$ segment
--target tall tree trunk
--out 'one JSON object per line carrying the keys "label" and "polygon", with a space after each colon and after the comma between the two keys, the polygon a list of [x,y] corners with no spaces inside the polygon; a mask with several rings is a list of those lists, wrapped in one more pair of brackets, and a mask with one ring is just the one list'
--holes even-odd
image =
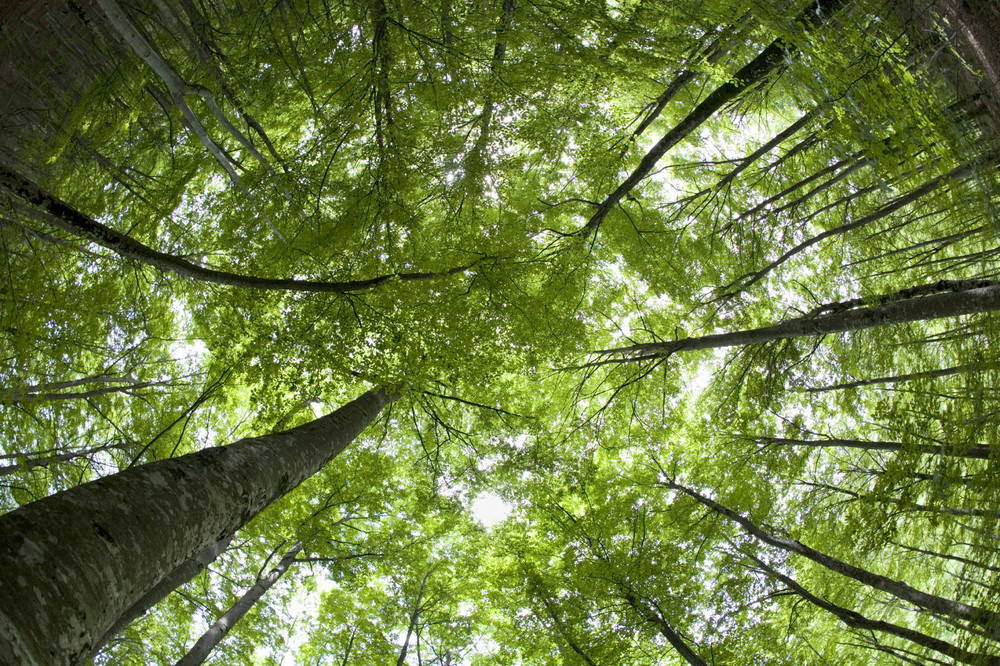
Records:
{"label": "tall tree trunk", "polygon": [[260,577],[254,585],[214,623],[204,633],[186,655],[177,662],[175,666],[196,666],[203,663],[214,647],[226,636],[229,631],[253,606],[289,568],[302,548],[302,543],[298,542],[288,550],[278,564],[267,575]]}
{"label": "tall tree trunk", "polygon": [[740,525],[744,531],[766,544],[806,558],[829,570],[900,599],[945,618],[954,618],[982,628],[993,640],[1000,640],[1000,616],[988,609],[974,606],[918,590],[901,581],[891,579],[845,562],[805,545],[799,541],[776,535],[762,529],[746,517],[695,491],[670,480],[665,480],[663,486],[687,495],[708,508]]}
{"label": "tall tree trunk", "polygon": [[622,589],[623,599],[645,620],[653,624],[690,666],[707,666],[706,662],[700,658],[662,616],[630,590]]}
{"label": "tall tree trunk", "polygon": [[882,632],[902,638],[950,657],[959,662],[979,666],[1000,666],[1000,657],[970,652],[960,647],[909,628],[883,621],[870,619],[853,610],[842,607],[811,593],[790,577],[775,570],[753,555],[742,553],[758,565],[761,571],[780,581],[790,590],[806,601],[831,613],[847,626],[863,632]]}
{"label": "tall tree trunk", "polygon": [[[601,359],[588,363],[583,367],[660,359],[679,352],[760,344],[783,339],[818,336],[848,332],[896,324],[989,312],[1000,309],[1000,282],[982,281],[977,283],[968,282],[969,288],[892,301],[872,307],[861,307],[819,316],[806,316],[759,328],[662,342],[640,344],[595,352]],[[933,284],[914,288],[918,294]]]}
{"label": "tall tree trunk", "polygon": [[973,459],[989,460],[991,451],[990,445],[959,446],[955,447],[945,446],[935,446],[927,447],[919,445],[908,446],[900,442],[862,440],[833,438],[827,439],[811,440],[767,437],[758,437],[753,440],[764,445],[787,446],[805,446],[821,448],[853,448],[868,451],[894,451],[912,450],[921,454],[946,456]]}
{"label": "tall tree trunk", "polygon": [[[734,75],[732,79],[715,89],[682,120],[669,131],[642,159],[634,171],[602,202],[588,222],[577,233],[585,238],[595,233],[609,212],[633,189],[650,174],[655,166],[664,155],[727,104],[748,88],[764,80],[773,72],[779,69],[795,49],[779,37]],[[846,0],[815,0],[798,18],[799,22],[812,29],[820,25],[844,4]]]}
{"label": "tall tree trunk", "polygon": [[972,363],[936,370],[873,378],[818,387],[810,387],[803,390],[808,393],[817,393],[855,388],[872,385],[900,383],[926,378],[934,378],[978,371],[983,366]]}
{"label": "tall tree trunk", "polygon": [[[976,168],[969,163],[956,168],[925,183],[896,198],[865,216],[819,233],[798,244],[759,270],[741,277],[734,285],[737,291],[745,290],[790,259],[831,236],[843,234],[862,227],[881,219],[933,192],[943,185],[963,180],[974,174]],[[995,163],[998,157],[995,153],[982,158],[986,163]]]}
{"label": "tall tree trunk", "polygon": [[423,281],[463,273],[471,269],[473,264],[438,273],[394,273],[363,280],[328,282],[274,278],[263,278],[226,272],[202,267],[175,256],[157,251],[120,232],[100,223],[72,207],[19,174],[0,165],[0,186],[49,213],[48,222],[52,225],[109,249],[125,258],[144,263],[162,271],[174,273],[184,278],[247,289],[330,293],[343,294],[369,289],[394,280],[405,281]]}
{"label": "tall tree trunk", "polygon": [[240,441],[229,446],[209,448],[177,458],[142,465],[39,500],[0,517],[0,663],[6,666],[59,666],[79,663],[111,626],[147,592],[192,555],[240,528],[258,513],[327,464],[351,443],[397,395],[379,389],[370,391],[327,416],[284,432]]}
{"label": "tall tree trunk", "polygon": [[56,463],[65,462],[92,455],[108,450],[122,448],[122,444],[108,444],[102,446],[76,450],[62,453],[23,459],[15,464],[0,466],[0,477],[8,476],[32,470],[39,467],[47,467]]}
{"label": "tall tree trunk", "polygon": [[[427,581],[432,571],[428,571],[423,578],[411,612],[409,624],[399,656],[397,660],[397,666],[405,666],[407,653],[412,635],[416,630],[420,614],[423,608],[421,604],[425,590]],[[419,659],[419,633],[418,635],[418,661]]]}

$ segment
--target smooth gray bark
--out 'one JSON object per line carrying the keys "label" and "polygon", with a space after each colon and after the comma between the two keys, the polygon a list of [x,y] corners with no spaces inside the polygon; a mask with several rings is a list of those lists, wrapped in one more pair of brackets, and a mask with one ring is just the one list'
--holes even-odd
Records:
{"label": "smooth gray bark", "polygon": [[106,644],[175,590],[188,582],[217,559],[228,547],[234,535],[231,535],[212,544],[197,553],[179,566],[150,590],[118,619],[99,641],[89,655],[84,660],[84,664],[93,659]]}
{"label": "smooth gray bark", "polygon": [[895,301],[872,307],[862,307],[815,317],[802,317],[760,328],[688,338],[674,341],[640,344],[595,352],[604,359],[588,363],[584,367],[608,364],[651,360],[669,356],[674,353],[708,349],[761,344],[777,340],[801,337],[811,337],[855,331],[896,324],[996,311],[1000,309],[1000,282],[983,281],[981,286]]}
{"label": "smooth gray bark", "polygon": [[282,559],[267,575],[260,577],[252,587],[215,622],[211,625],[184,657],[177,662],[175,666],[196,666],[203,663],[214,648],[227,634],[230,630],[277,581],[289,568],[302,548],[302,543],[298,542],[288,550]]}
{"label": "smooth gray bark", "polygon": [[243,440],[227,446],[209,448],[177,458],[142,465],[39,500],[0,517],[0,663],[4,666],[61,666],[80,663],[118,619],[163,578],[196,553],[240,528],[267,506],[297,486],[344,450],[398,394],[379,389],[370,391],[325,417],[284,432]]}

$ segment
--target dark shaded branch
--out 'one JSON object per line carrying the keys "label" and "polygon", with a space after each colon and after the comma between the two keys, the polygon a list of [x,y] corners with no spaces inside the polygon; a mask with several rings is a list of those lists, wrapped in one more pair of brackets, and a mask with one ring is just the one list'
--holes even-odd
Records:
{"label": "dark shaded branch", "polygon": [[87,216],[43,190],[39,186],[5,167],[0,165],[0,185],[25,200],[43,209],[51,215],[50,223],[63,230],[107,248],[125,258],[141,262],[160,270],[198,281],[246,289],[344,294],[370,289],[395,280],[406,282],[433,280],[467,272],[480,263],[482,259],[467,265],[436,273],[401,272],[388,274],[368,279],[333,282],[256,277],[205,268],[170,254],[159,252]]}
{"label": "dark shaded branch", "polygon": [[[609,195],[586,224],[576,233],[583,237],[589,237],[595,233],[610,211],[643,180],[650,174],[657,163],[667,152],[741,93],[764,79],[783,65],[786,59],[794,53],[795,48],[778,38],[762,51],[750,62],[733,75],[732,79],[714,90],[656,144],[642,159],[636,168],[615,191]],[[816,28],[844,4],[847,0],[815,0],[797,20],[807,28]]]}
{"label": "dark shaded branch", "polygon": [[918,590],[904,583],[850,564],[807,546],[799,541],[776,535],[762,529],[748,518],[701,494],[669,479],[660,481],[663,486],[684,494],[741,526],[744,531],[766,544],[806,558],[829,570],[944,617],[951,617],[978,625],[984,628],[993,639],[1000,639],[1000,616],[988,609],[974,606]]}

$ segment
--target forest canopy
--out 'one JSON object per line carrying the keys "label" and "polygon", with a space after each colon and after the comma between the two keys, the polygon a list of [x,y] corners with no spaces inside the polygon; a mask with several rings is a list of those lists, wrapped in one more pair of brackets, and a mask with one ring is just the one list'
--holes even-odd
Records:
{"label": "forest canopy", "polygon": [[72,0],[67,3],[13,1],[0,8],[0,350],[0,664],[667,664],[1000,664],[1000,463],[997,335],[1000,179],[1000,7],[995,0],[465,0],[266,0]]}

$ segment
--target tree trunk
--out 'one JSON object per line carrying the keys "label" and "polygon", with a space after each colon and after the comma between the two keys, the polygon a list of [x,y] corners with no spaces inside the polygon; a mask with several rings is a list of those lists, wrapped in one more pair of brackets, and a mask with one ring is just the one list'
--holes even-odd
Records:
{"label": "tree trunk", "polygon": [[[411,637],[416,629],[422,607],[421,605],[427,581],[432,571],[428,571],[423,577],[419,591],[413,606],[407,631],[397,662],[397,666],[405,666],[408,649]],[[418,658],[419,656],[419,641],[418,643]]]}
{"label": "tree trunk", "polygon": [[[715,89],[682,120],[676,125],[645,155],[636,168],[614,192],[609,195],[578,234],[586,238],[595,233],[609,212],[633,189],[650,174],[654,167],[666,153],[741,93],[764,79],[782,66],[794,49],[779,37],[734,75],[732,79]],[[799,16],[798,21],[811,28],[819,26],[842,6],[845,0],[816,0]]]}
{"label": "tree trunk", "polygon": [[47,467],[56,463],[65,462],[92,455],[107,450],[122,448],[121,444],[110,444],[106,445],[56,454],[23,459],[15,464],[0,466],[0,477],[8,476],[32,470],[39,467]]}
{"label": "tree trunk", "polygon": [[906,584],[852,565],[807,546],[799,541],[775,535],[763,530],[750,520],[725,506],[686,487],[667,480],[662,485],[687,495],[703,505],[739,524],[746,532],[764,543],[804,557],[829,570],[932,612],[946,618],[953,618],[966,621],[984,629],[987,635],[995,640],[1000,639],[1000,616],[988,609],[974,606],[921,591]]}
{"label": "tree trunk", "polygon": [[164,272],[172,272],[184,278],[245,289],[272,290],[344,294],[369,289],[394,280],[404,281],[422,281],[455,275],[470,270],[473,264],[438,273],[397,273],[384,275],[369,279],[334,282],[263,278],[232,273],[205,268],[169,254],[159,252],[89,217],[22,176],[0,165],[0,186],[49,213],[48,222],[56,227],[109,249],[125,258],[144,263]]}
{"label": "tree trunk", "polygon": [[302,548],[302,543],[298,542],[290,549],[286,553],[277,565],[265,576],[259,578],[254,586],[249,590],[213,624],[205,632],[186,655],[177,662],[175,666],[196,666],[203,663],[214,647],[226,636],[229,631],[253,606],[289,568]]}
{"label": "tree trunk", "polygon": [[183,563],[151,589],[138,601],[120,617],[97,643],[88,656],[84,659],[84,663],[91,661],[108,642],[123,631],[172,592],[192,579],[216,560],[228,547],[234,535],[230,535],[208,546]]}
{"label": "tree trunk", "polygon": [[950,657],[961,663],[983,666],[1000,666],[1000,657],[971,652],[947,642],[914,630],[887,622],[868,618],[855,611],[834,604],[811,593],[791,578],[775,570],[756,557],[744,554],[755,563],[763,572],[780,581],[801,598],[831,613],[846,625],[863,632],[882,632],[902,638]]}
{"label": "tree trunk", "polygon": [[881,305],[812,317],[801,317],[769,326],[753,329],[695,337],[673,341],[640,344],[595,352],[604,359],[588,363],[584,367],[608,364],[652,360],[665,357],[678,352],[760,344],[783,339],[828,335],[896,324],[996,311],[1000,309],[1000,282],[982,281],[981,286],[889,302]]}
{"label": "tree trunk", "polygon": [[904,374],[900,375],[872,378],[819,387],[810,387],[803,390],[808,393],[817,393],[855,388],[866,386],[907,382],[919,379],[943,377],[977,371],[983,367],[978,364],[964,364],[962,365],[936,370]]}
{"label": "tree trunk", "polygon": [[963,458],[986,460],[990,459],[990,447],[986,445],[974,445],[970,447],[958,447],[936,446],[929,447],[917,446],[909,447],[900,442],[878,441],[847,439],[834,439],[811,440],[765,437],[761,437],[754,440],[765,445],[788,446],[807,446],[821,448],[854,448],[869,451],[892,451],[897,452],[909,449],[928,455],[940,455]]}
{"label": "tree trunk", "polygon": [[379,389],[370,391],[327,416],[291,430],[139,466],[39,500],[0,517],[0,568],[4,579],[0,591],[0,664],[7,666],[45,666],[78,664],[113,624],[162,579],[198,551],[239,529],[258,513],[328,463],[354,440],[397,395]]}
{"label": "tree trunk", "polygon": [[629,590],[623,590],[623,599],[645,620],[653,624],[657,629],[683,658],[690,666],[707,666],[706,662],[691,649],[684,640],[670,625],[663,617]]}
{"label": "tree trunk", "polygon": [[[745,290],[790,259],[831,236],[843,234],[862,227],[879,220],[933,192],[944,184],[948,184],[966,179],[975,173],[975,165],[967,164],[956,168],[927,182],[892,200],[871,213],[860,218],[821,232],[798,244],[759,270],[741,278],[737,290]],[[983,161],[991,164],[996,162],[998,155],[991,153],[983,158]]]}

